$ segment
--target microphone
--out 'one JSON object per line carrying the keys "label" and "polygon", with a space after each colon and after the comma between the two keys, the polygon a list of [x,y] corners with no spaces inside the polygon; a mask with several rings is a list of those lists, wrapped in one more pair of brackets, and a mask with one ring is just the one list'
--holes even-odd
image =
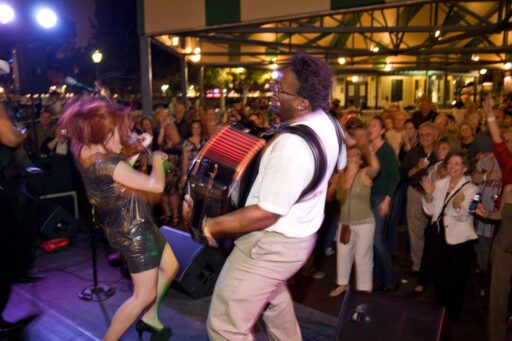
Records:
{"label": "microphone", "polygon": [[79,82],[75,79],[71,77],[67,76],[64,81],[65,81],[65,83],[71,86],[74,86],[82,90],[82,91],[90,93],[94,92],[94,89],[86,85]]}

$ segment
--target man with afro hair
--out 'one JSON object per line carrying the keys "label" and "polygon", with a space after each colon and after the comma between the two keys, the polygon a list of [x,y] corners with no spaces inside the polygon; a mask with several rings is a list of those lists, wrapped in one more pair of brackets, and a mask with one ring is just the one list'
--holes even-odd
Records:
{"label": "man with afro hair", "polygon": [[342,167],[346,159],[344,149],[340,144],[334,121],[329,118],[327,111],[332,83],[332,74],[327,62],[304,53],[297,53],[283,70],[281,78],[277,81],[272,100],[272,107],[288,125],[305,125],[315,132],[321,142],[327,166],[318,186],[304,197],[300,195],[314,177],[316,164],[312,149],[304,139],[298,135],[288,133],[280,134],[268,145],[261,158],[258,174],[251,188],[245,207],[215,218],[206,218],[203,222],[204,233],[210,242],[223,235],[241,235],[235,242],[235,247],[225,263],[216,285],[208,315],[208,332],[211,340],[254,340],[253,327],[261,315],[270,338],[280,340],[302,340],[301,333],[295,314],[292,300],[287,287],[287,280],[301,268],[311,254],[317,238],[316,233],[322,223],[328,182],[333,171]]}

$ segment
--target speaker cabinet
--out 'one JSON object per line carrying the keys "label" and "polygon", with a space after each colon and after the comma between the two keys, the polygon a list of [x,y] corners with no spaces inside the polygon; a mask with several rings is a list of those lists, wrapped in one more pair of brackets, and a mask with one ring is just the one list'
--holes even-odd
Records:
{"label": "speaker cabinet", "polygon": [[49,91],[50,81],[48,75],[48,70],[47,57],[43,49],[39,46],[27,46],[23,45],[17,47],[13,56],[14,62],[13,66],[14,70],[16,87],[20,94],[27,94],[46,93]]}
{"label": "speaker cabinet", "polygon": [[175,287],[193,298],[199,298],[211,295],[220,272],[225,261],[225,257],[217,250],[194,241],[188,233],[166,226],[162,226],[160,230],[170,245],[179,263],[179,270],[175,277],[174,282]]}
{"label": "speaker cabinet", "polygon": [[74,216],[60,206],[47,201],[38,200],[38,216],[40,231],[46,238],[51,239],[64,237],[68,238],[73,236],[76,232],[78,228],[78,223]]}
{"label": "speaker cabinet", "polygon": [[387,297],[349,289],[344,298],[339,317],[336,335],[336,340],[341,341],[355,340],[404,341],[429,341],[440,340],[445,311],[443,307],[392,297]]}

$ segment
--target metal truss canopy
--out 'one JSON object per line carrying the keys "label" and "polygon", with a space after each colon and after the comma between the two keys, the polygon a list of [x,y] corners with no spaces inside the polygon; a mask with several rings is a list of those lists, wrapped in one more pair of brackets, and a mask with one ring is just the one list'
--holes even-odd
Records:
{"label": "metal truss canopy", "polygon": [[[271,21],[220,25],[153,36],[152,40],[176,54],[182,55],[200,65],[231,66],[245,65],[259,67],[268,67],[272,64],[285,62],[290,55],[300,50],[321,56],[330,62],[335,69],[341,72],[355,69],[381,71],[388,64],[386,71],[393,70],[429,69],[452,70],[474,70],[480,68],[503,68],[511,59],[512,49],[509,45],[512,11],[510,0],[492,1],[394,1],[382,4],[316,13],[294,17],[275,18]],[[200,49],[200,60],[197,56]]]}

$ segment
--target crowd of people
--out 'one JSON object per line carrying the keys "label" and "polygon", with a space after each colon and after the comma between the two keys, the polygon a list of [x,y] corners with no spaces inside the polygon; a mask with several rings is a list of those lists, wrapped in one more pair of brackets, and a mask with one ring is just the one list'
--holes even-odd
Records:
{"label": "crowd of people", "polygon": [[[428,99],[421,100],[416,111],[410,114],[392,104],[379,115],[372,118],[362,116],[355,111],[341,116],[340,120],[344,126],[349,147],[347,169],[333,178],[341,207],[336,244],[338,252],[337,286],[329,295],[336,296],[347,290],[353,258],[356,265],[355,287],[360,290],[383,292],[397,290],[399,285],[398,277],[391,256],[404,251],[410,255],[411,267],[403,276],[406,280],[415,279],[417,284],[408,297],[421,296],[429,284],[433,284],[437,302],[446,308],[450,321],[460,320],[466,282],[473,268],[479,280],[480,294],[483,300],[489,300],[489,329],[492,340],[504,340],[510,317],[509,303],[510,287],[510,258],[510,221],[507,217],[508,195],[511,187],[510,168],[512,161],[512,116],[504,108],[509,107],[507,102],[495,105],[489,94],[479,111],[471,102],[456,116],[437,113]],[[397,230],[404,226],[408,231],[407,248],[397,251]],[[344,225],[349,225],[353,235],[348,243],[342,239]],[[372,165],[376,157],[381,168],[372,181]],[[368,269],[374,269],[368,279]]]}
{"label": "crowd of people", "polygon": [[[489,315],[492,340],[503,340],[509,311],[511,248],[510,205],[512,201],[512,116],[503,109],[508,103],[494,105],[491,97],[487,97],[480,109],[470,101],[455,115],[439,114],[426,97],[418,102],[417,110],[411,113],[392,103],[387,103],[378,116],[367,117],[352,105],[350,110],[342,110],[337,99],[331,103],[330,114],[337,118],[344,129],[347,148],[347,168],[331,177],[327,198],[335,205],[327,204],[325,221],[335,222],[322,225],[324,238],[319,238],[317,244],[329,256],[335,248],[337,255],[337,286],[329,294],[334,297],[340,295],[350,287],[353,262],[356,269],[355,287],[360,290],[386,293],[398,290],[401,276],[416,278],[416,285],[410,297],[421,296],[429,284],[433,284],[438,303],[445,307],[452,322],[460,319],[465,285],[472,268],[481,280],[481,295],[490,298]],[[173,99],[168,106],[158,106],[150,116],[133,109],[131,115],[137,133],[152,136],[152,143],[148,148],[166,155],[164,188],[156,221],[160,224],[181,225],[183,191],[191,163],[209,138],[224,125],[237,122],[261,131],[280,122],[279,117],[271,113],[268,100],[257,99],[245,104],[238,102],[224,112],[210,106],[182,104]],[[69,132],[51,119],[60,116],[49,107],[41,111],[37,124],[27,130],[24,146],[30,156],[66,156],[70,151]],[[403,251],[410,255],[411,265],[407,274],[398,274],[393,261],[395,255]],[[151,174],[155,167],[155,159],[143,153],[134,166],[143,173]],[[396,234],[401,227],[408,231],[408,242],[405,250],[399,250]],[[477,193],[480,199],[476,208],[474,200]],[[323,278],[318,271],[314,277]]]}

